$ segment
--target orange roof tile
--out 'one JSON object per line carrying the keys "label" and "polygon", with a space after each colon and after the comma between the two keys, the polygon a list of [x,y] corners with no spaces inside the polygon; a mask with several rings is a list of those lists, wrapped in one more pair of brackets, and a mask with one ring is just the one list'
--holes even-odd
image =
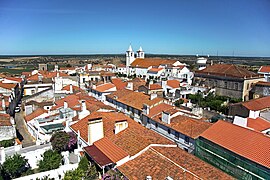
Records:
{"label": "orange roof tile", "polygon": [[160,71],[164,69],[162,68],[152,68],[147,71],[149,72],[158,73]]}
{"label": "orange roof tile", "polygon": [[43,114],[48,112],[49,111],[42,109],[44,108],[39,108],[37,109],[30,114],[24,117],[24,118],[27,122],[30,121],[35,118]]}
{"label": "orange roof tile", "polygon": [[268,168],[270,168],[270,137],[265,135],[262,133],[245,128],[220,120],[213,125],[203,133],[200,136],[224,148],[250,160]]}
{"label": "orange roof tile", "polygon": [[244,102],[242,102],[234,104],[235,105],[241,104],[245,107],[250,110],[256,111],[261,110],[263,110],[267,108],[270,108],[270,96],[266,97],[264,97],[256,99],[254,99]]}
{"label": "orange roof tile", "polygon": [[75,70],[77,68],[73,67],[60,67],[59,71],[60,70]]}
{"label": "orange roof tile", "polygon": [[12,77],[6,77],[5,79],[18,82],[18,83],[22,82],[22,78]]}
{"label": "orange roof tile", "polygon": [[[77,86],[72,85],[73,92],[74,92],[85,91]],[[70,85],[67,85],[63,87],[62,90],[70,91]]]}
{"label": "orange roof tile", "polygon": [[233,64],[215,64],[211,66],[209,66],[202,70],[197,71],[196,70],[195,75],[202,74],[212,75],[221,76],[225,76],[241,78],[249,78],[262,77],[256,73],[249,71],[246,69]]}
{"label": "orange roof tile", "polygon": [[128,154],[123,150],[112,142],[106,137],[103,138],[95,142],[94,143],[95,146],[102,152],[111,160],[115,163],[124,158],[128,156]]}
{"label": "orange roof tile", "polygon": [[35,74],[26,78],[28,79],[26,80],[31,81],[37,81],[39,80],[38,76],[40,75],[45,79],[50,79],[56,77],[57,77],[57,73],[59,73],[59,77],[65,77],[70,76],[66,74],[61,72],[55,72],[43,71],[39,71],[38,74]]}
{"label": "orange roof tile", "polygon": [[172,107],[174,106],[168,104],[162,103],[158,105],[151,108],[150,109],[149,114],[146,116],[150,117],[150,118],[159,114],[163,112],[161,111],[165,111],[168,110],[175,107]]}
{"label": "orange roof tile", "polygon": [[123,82],[120,78],[114,78],[110,80],[112,81],[111,82],[116,86],[117,90],[121,90],[125,88],[127,86],[127,82]]}
{"label": "orange roof tile", "polygon": [[167,80],[167,85],[173,88],[180,88],[180,81],[176,80]]}
{"label": "orange roof tile", "polygon": [[270,86],[270,82],[260,81],[254,84],[257,86],[257,85],[262,86]]}
{"label": "orange roof tile", "polygon": [[2,88],[11,90],[11,89],[16,87],[17,85],[18,84],[10,83],[4,83],[0,82],[0,87]]}
{"label": "orange roof tile", "polygon": [[255,119],[251,118],[247,118],[247,127],[251,128],[258,131],[264,131],[262,130],[270,129],[270,122],[262,118],[259,117]]}
{"label": "orange roof tile", "polygon": [[261,73],[270,73],[270,66],[261,66],[258,72]]}
{"label": "orange roof tile", "polygon": [[148,58],[142,59],[138,58],[134,60],[131,64],[132,67],[149,68],[147,67],[154,66],[160,66],[162,64],[173,64],[177,61],[175,60],[162,59],[152,58]]}
{"label": "orange roof tile", "polygon": [[150,88],[148,89],[153,90],[157,90],[162,89],[162,86],[158,84],[150,84]]}
{"label": "orange roof tile", "polygon": [[[174,179],[224,179],[228,180],[233,178],[228,175],[220,170],[214,167],[194,156],[177,147],[151,147],[133,160],[131,160],[117,168],[129,179],[138,180],[146,179],[146,176],[150,176],[154,179],[166,179],[168,176]],[[184,173],[183,168],[187,170]]]}
{"label": "orange roof tile", "polygon": [[[76,132],[80,131],[81,137],[88,143],[88,120],[93,118],[102,117],[104,130],[104,136],[106,137],[116,145],[122,149],[130,155],[134,155],[146,147],[151,144],[173,144],[175,143],[154,132],[142,126],[133,120],[122,113],[114,112],[95,112],[70,126]],[[119,120],[123,120],[123,119],[128,121],[128,127],[124,130],[116,134],[114,132],[115,122]]]}
{"label": "orange roof tile", "polygon": [[128,90],[121,90],[106,96],[108,97],[122,103],[137,109],[140,110],[142,110],[144,104],[146,104],[150,106],[156,104],[163,102],[165,100],[162,98],[155,98],[152,100],[150,100],[150,96],[145,94],[142,92],[136,92]]}
{"label": "orange roof tile", "polygon": [[116,87],[114,84],[110,83],[107,83],[99,85],[93,90],[95,90],[99,92],[109,92],[109,90]]}

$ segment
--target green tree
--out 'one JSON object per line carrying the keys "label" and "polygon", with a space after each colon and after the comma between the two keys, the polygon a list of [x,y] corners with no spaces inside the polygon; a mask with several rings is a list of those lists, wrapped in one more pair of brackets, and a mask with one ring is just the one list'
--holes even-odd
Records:
{"label": "green tree", "polygon": [[29,169],[30,169],[30,166],[27,159],[18,154],[16,154],[12,156],[7,158],[5,162],[3,163],[2,168],[2,169],[5,179],[14,178],[20,177],[21,175]]}
{"label": "green tree", "polygon": [[177,107],[181,107],[179,106],[184,103],[184,100],[182,99],[178,99],[180,100],[175,101],[174,105]]}
{"label": "green tree", "polygon": [[86,157],[82,157],[79,163],[78,168],[81,169],[85,172],[89,169],[89,162]]}
{"label": "green tree", "polygon": [[65,173],[64,180],[80,180],[84,178],[85,177],[85,173],[82,169],[78,168],[77,169],[72,171],[68,171]]}
{"label": "green tree", "polygon": [[61,131],[57,131],[59,132],[55,132],[52,136],[50,140],[51,142],[51,144],[53,148],[53,150],[60,152],[67,150],[70,137],[68,133]]}
{"label": "green tree", "polygon": [[43,159],[38,163],[40,173],[41,172],[46,171],[54,169],[56,169],[61,165],[62,155],[60,154],[56,151],[51,150],[47,150],[43,155]]}

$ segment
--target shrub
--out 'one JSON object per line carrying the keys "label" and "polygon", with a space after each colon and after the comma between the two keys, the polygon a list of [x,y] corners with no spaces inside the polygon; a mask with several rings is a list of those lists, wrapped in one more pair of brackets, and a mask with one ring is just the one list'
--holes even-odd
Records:
{"label": "shrub", "polygon": [[54,169],[56,169],[61,165],[62,155],[60,154],[56,151],[51,150],[47,150],[43,155],[43,159],[38,163],[40,173],[41,172],[46,171]]}
{"label": "shrub", "polygon": [[8,140],[4,140],[0,141],[0,146],[5,148],[8,147],[13,146],[15,144],[15,140],[14,139],[10,139]]}

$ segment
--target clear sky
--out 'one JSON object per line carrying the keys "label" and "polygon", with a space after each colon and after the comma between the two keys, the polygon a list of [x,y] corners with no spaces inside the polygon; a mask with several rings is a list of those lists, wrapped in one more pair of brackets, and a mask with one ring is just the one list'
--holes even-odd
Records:
{"label": "clear sky", "polygon": [[0,55],[37,54],[84,54],[107,53],[124,53],[131,42],[134,50],[138,50],[140,44],[147,53],[190,55],[200,54],[221,55],[233,55],[246,56],[270,56],[270,0],[137,0],[135,1],[123,0],[29,0],[0,0]]}

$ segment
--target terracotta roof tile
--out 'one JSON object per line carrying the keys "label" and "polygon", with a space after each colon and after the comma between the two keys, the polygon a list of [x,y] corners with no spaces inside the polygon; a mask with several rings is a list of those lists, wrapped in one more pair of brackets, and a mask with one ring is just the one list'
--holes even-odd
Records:
{"label": "terracotta roof tile", "polygon": [[[73,92],[76,92],[85,91],[77,86],[72,85]],[[62,90],[70,91],[70,85],[67,85],[63,87]]]}
{"label": "terracotta roof tile", "polygon": [[0,87],[2,88],[11,90],[11,89],[16,87],[17,85],[18,84],[10,83],[4,83],[0,82]]}
{"label": "terracotta roof tile", "polygon": [[254,84],[257,86],[270,86],[270,82],[260,81]]}
{"label": "terracotta roof tile", "polygon": [[112,81],[111,82],[116,86],[117,90],[121,90],[125,88],[127,86],[127,82],[123,82],[120,78],[114,78],[110,80]]}
{"label": "terracotta roof tile", "polygon": [[[129,179],[138,180],[146,179],[146,176],[150,176],[154,179],[166,179],[168,176],[174,179],[198,179],[198,177],[204,179],[233,179],[232,177],[208,164],[193,155],[190,154],[177,147],[151,147],[146,151],[136,158],[131,160],[117,168]],[[182,168],[188,170],[184,172]]]}
{"label": "terracotta roof tile", "polygon": [[150,88],[148,89],[153,90],[157,90],[162,89],[162,86],[158,84],[150,84]]}
{"label": "terracotta roof tile", "polygon": [[101,167],[106,165],[113,164],[113,161],[108,158],[103,152],[94,145],[90,145],[92,146],[88,146],[84,148],[86,152],[97,164],[101,166]]}
{"label": "terracotta roof tile", "polygon": [[251,110],[255,111],[262,110],[269,108],[270,108],[270,96],[266,97],[264,97],[256,99],[254,99],[244,102],[237,103],[233,105],[232,106],[236,105],[241,104],[248,109]]}
{"label": "terracotta roof tile", "polygon": [[176,80],[167,80],[167,85],[173,88],[180,88],[180,81]]}
{"label": "terracotta roof tile", "polygon": [[27,122],[32,120],[33,119],[43,114],[48,112],[49,111],[42,109],[44,108],[39,108],[30,114],[24,117],[24,118]]}
{"label": "terracotta roof tile", "polygon": [[158,73],[160,71],[164,69],[165,68],[152,68],[147,71],[153,73]]}
{"label": "terracotta roof tile", "polygon": [[110,90],[113,91],[115,91],[110,89],[117,87],[113,84],[111,83],[104,83],[106,84],[102,84],[98,86],[93,90],[95,90],[99,92],[109,92]]}
{"label": "terracotta roof tile", "polygon": [[258,72],[261,73],[270,73],[270,66],[261,66]]}
{"label": "terracotta roof tile", "polygon": [[142,92],[136,92],[128,90],[121,90],[116,92],[115,92],[109,95],[106,95],[109,97],[116,100],[117,101],[132,107],[138,109],[138,110],[142,110],[144,104],[146,104],[150,106],[156,104],[157,104],[164,101],[164,99],[162,98],[157,98],[159,97],[152,99],[154,100],[150,100],[150,96],[145,94]]}
{"label": "terracotta roof tile", "polygon": [[162,103],[158,105],[151,108],[150,109],[149,114],[146,116],[150,117],[150,118],[159,114],[163,112],[161,111],[165,111],[169,109],[174,108],[173,106],[168,104]]}
{"label": "terracotta roof tile", "polygon": [[[71,126],[72,129],[76,132],[80,131],[81,137],[88,143],[88,120],[92,118],[102,117],[104,129],[104,136],[106,137],[116,145],[122,149],[130,155],[134,155],[146,147],[151,144],[174,144],[173,142],[150,130],[142,126],[122,113],[114,112],[94,112]],[[124,130],[116,134],[114,132],[115,122],[119,120],[123,120],[124,118],[128,123],[128,127]]]}
{"label": "terracotta roof tile", "polygon": [[147,67],[154,66],[160,66],[162,64],[173,64],[177,61],[175,60],[162,59],[154,58],[148,58],[142,59],[138,58],[134,60],[131,64],[132,67],[149,68]]}
{"label": "terracotta roof tile", "polygon": [[238,126],[221,120],[219,120],[202,134],[200,136],[224,148],[250,160],[268,168],[270,168],[270,137],[262,133]]}
{"label": "terracotta roof tile", "polygon": [[251,118],[247,118],[247,127],[248,127],[261,132],[262,131],[268,129],[270,129],[270,122],[262,118],[259,117],[255,119]]}
{"label": "terracotta roof tile", "polygon": [[256,73],[249,71],[246,69],[233,64],[215,64],[213,65],[208,67],[202,70],[196,71],[195,74],[203,74],[221,76],[225,76],[241,78],[252,78],[261,76]]}
{"label": "terracotta roof tile", "polygon": [[18,82],[18,83],[22,82],[22,78],[14,77],[6,77],[5,79]]}
{"label": "terracotta roof tile", "polygon": [[101,139],[95,142],[94,141],[94,146],[95,146],[111,160],[111,161],[115,163],[128,156],[128,154],[126,152],[116,145],[110,140],[106,137],[105,137]]}

